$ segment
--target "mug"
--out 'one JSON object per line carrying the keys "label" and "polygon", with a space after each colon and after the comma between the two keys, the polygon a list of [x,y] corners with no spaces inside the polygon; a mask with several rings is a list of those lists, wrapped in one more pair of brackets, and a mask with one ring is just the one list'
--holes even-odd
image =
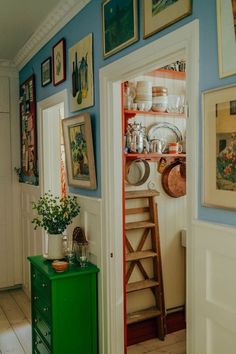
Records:
{"label": "mug", "polygon": [[168,143],[168,153],[171,154],[178,154],[182,152],[182,146],[177,142],[170,142],[172,143]]}

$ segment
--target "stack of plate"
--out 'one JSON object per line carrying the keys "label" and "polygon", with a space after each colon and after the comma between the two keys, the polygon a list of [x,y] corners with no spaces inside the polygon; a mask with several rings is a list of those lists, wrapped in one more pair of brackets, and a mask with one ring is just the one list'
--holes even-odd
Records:
{"label": "stack of plate", "polygon": [[141,107],[146,110],[150,110],[152,106],[152,82],[148,81],[139,81],[137,82],[136,91],[136,96],[135,101],[138,105],[138,107]]}

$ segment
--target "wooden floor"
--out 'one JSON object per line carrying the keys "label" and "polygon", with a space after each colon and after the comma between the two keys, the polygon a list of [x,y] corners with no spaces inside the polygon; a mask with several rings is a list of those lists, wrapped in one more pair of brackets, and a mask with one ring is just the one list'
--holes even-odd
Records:
{"label": "wooden floor", "polygon": [[31,321],[30,312],[30,302],[28,298],[22,290],[18,289],[17,290],[3,291],[0,292],[0,354],[32,354],[31,343],[31,326],[30,319]]}
{"label": "wooden floor", "polygon": [[[31,345],[31,327],[30,302],[28,298],[20,288],[16,290],[0,291],[0,354],[32,354]],[[161,341],[157,339],[153,339],[128,347],[128,354],[186,354],[186,348],[185,329],[177,332],[167,335],[165,341]]]}

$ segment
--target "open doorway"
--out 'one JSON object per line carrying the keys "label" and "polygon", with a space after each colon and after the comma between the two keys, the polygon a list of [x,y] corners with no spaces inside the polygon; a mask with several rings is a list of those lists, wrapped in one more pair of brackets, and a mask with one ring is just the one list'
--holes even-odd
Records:
{"label": "open doorway", "polygon": [[[40,119],[40,133],[39,137],[40,145],[40,177],[41,195],[45,193],[49,192],[57,196],[64,196],[67,192],[66,178],[65,161],[65,155],[61,121],[64,118],[67,111],[67,94],[65,90],[38,103],[38,107]],[[42,229],[43,245],[43,254],[47,254],[47,234]]]}
{"label": "open doorway", "polygon": [[[176,347],[186,354],[184,330],[186,326],[185,321],[185,252],[182,241],[182,236],[187,224],[186,215],[187,200],[186,191],[186,150],[187,122],[186,91],[186,66],[185,54],[183,51],[175,62],[167,62],[165,66],[150,71],[138,73],[135,77],[124,82],[122,86],[123,94],[122,106],[123,130],[124,139],[123,154],[124,163],[123,180],[124,264],[124,304],[126,343],[128,353],[145,353],[149,345],[156,353],[171,346],[171,350],[175,349],[170,333],[176,332],[176,336],[179,340]],[[162,341],[152,341],[151,345],[146,341],[152,338],[158,338]],[[133,345],[139,343],[138,347]]]}
{"label": "open doorway", "polygon": [[[196,189],[197,183],[197,152],[198,130],[197,120],[198,104],[198,22],[197,20],[157,40],[108,65],[100,70],[101,141],[102,157],[102,205],[103,213],[102,217],[103,233],[102,262],[103,272],[102,276],[103,306],[107,305],[107,309],[103,314],[101,319],[104,326],[105,339],[102,351],[112,354],[125,352],[125,346],[124,329],[125,325],[124,318],[123,295],[124,291],[123,276],[123,250],[122,199],[122,142],[121,93],[120,87],[121,83],[134,78],[141,73],[153,70],[174,62],[184,55],[188,64],[187,91],[186,99],[189,106],[189,117],[186,122],[188,131],[187,142],[188,153],[187,158],[187,189],[188,193],[187,202],[187,227],[188,231],[187,250],[187,324],[193,328],[194,324],[192,316],[194,310],[193,305],[193,298],[194,271],[192,241],[192,221],[196,215],[197,197]],[[192,353],[193,345],[192,331],[187,333],[187,354]],[[115,342],[112,338],[118,338]]]}

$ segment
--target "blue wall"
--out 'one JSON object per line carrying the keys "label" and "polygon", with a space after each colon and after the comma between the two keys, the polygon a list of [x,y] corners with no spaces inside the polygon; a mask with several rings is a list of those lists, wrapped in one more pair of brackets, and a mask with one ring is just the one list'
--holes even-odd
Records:
{"label": "blue wall", "polygon": [[[100,143],[99,92],[99,68],[106,65],[151,42],[159,38],[194,19],[198,18],[200,22],[200,78],[199,87],[200,93],[205,90],[212,88],[234,83],[236,80],[236,76],[232,76],[224,79],[219,79],[218,68],[217,39],[216,12],[216,0],[193,0],[193,10],[191,15],[145,40],[142,39],[142,1],[138,0],[139,6],[139,41],[128,47],[116,54],[104,60],[102,55],[101,16],[101,0],[93,0],[75,17],[51,40],[34,56],[20,72],[20,83],[24,82],[27,77],[34,72],[36,76],[36,96],[37,102],[66,88],[69,89],[71,83],[68,79],[63,83],[55,87],[51,84],[43,88],[41,87],[40,78],[40,66],[41,62],[51,55],[52,46],[63,37],[66,39],[66,45],[67,49],[91,32],[93,33],[94,49],[94,76],[95,98],[95,105],[85,110],[91,113],[92,119],[94,142],[98,187],[96,191],[79,190],[79,189],[72,191],[85,195],[97,197],[101,197],[101,168]],[[199,173],[199,218],[205,220],[221,223],[236,225],[235,213],[218,209],[206,208],[201,205],[201,187],[200,183],[201,177],[201,167]],[[199,118],[199,131],[201,131],[201,115]],[[67,64],[67,79],[69,76],[69,68]],[[199,150],[199,156],[201,156],[201,150]],[[68,49],[67,51],[67,61],[68,59]]]}

